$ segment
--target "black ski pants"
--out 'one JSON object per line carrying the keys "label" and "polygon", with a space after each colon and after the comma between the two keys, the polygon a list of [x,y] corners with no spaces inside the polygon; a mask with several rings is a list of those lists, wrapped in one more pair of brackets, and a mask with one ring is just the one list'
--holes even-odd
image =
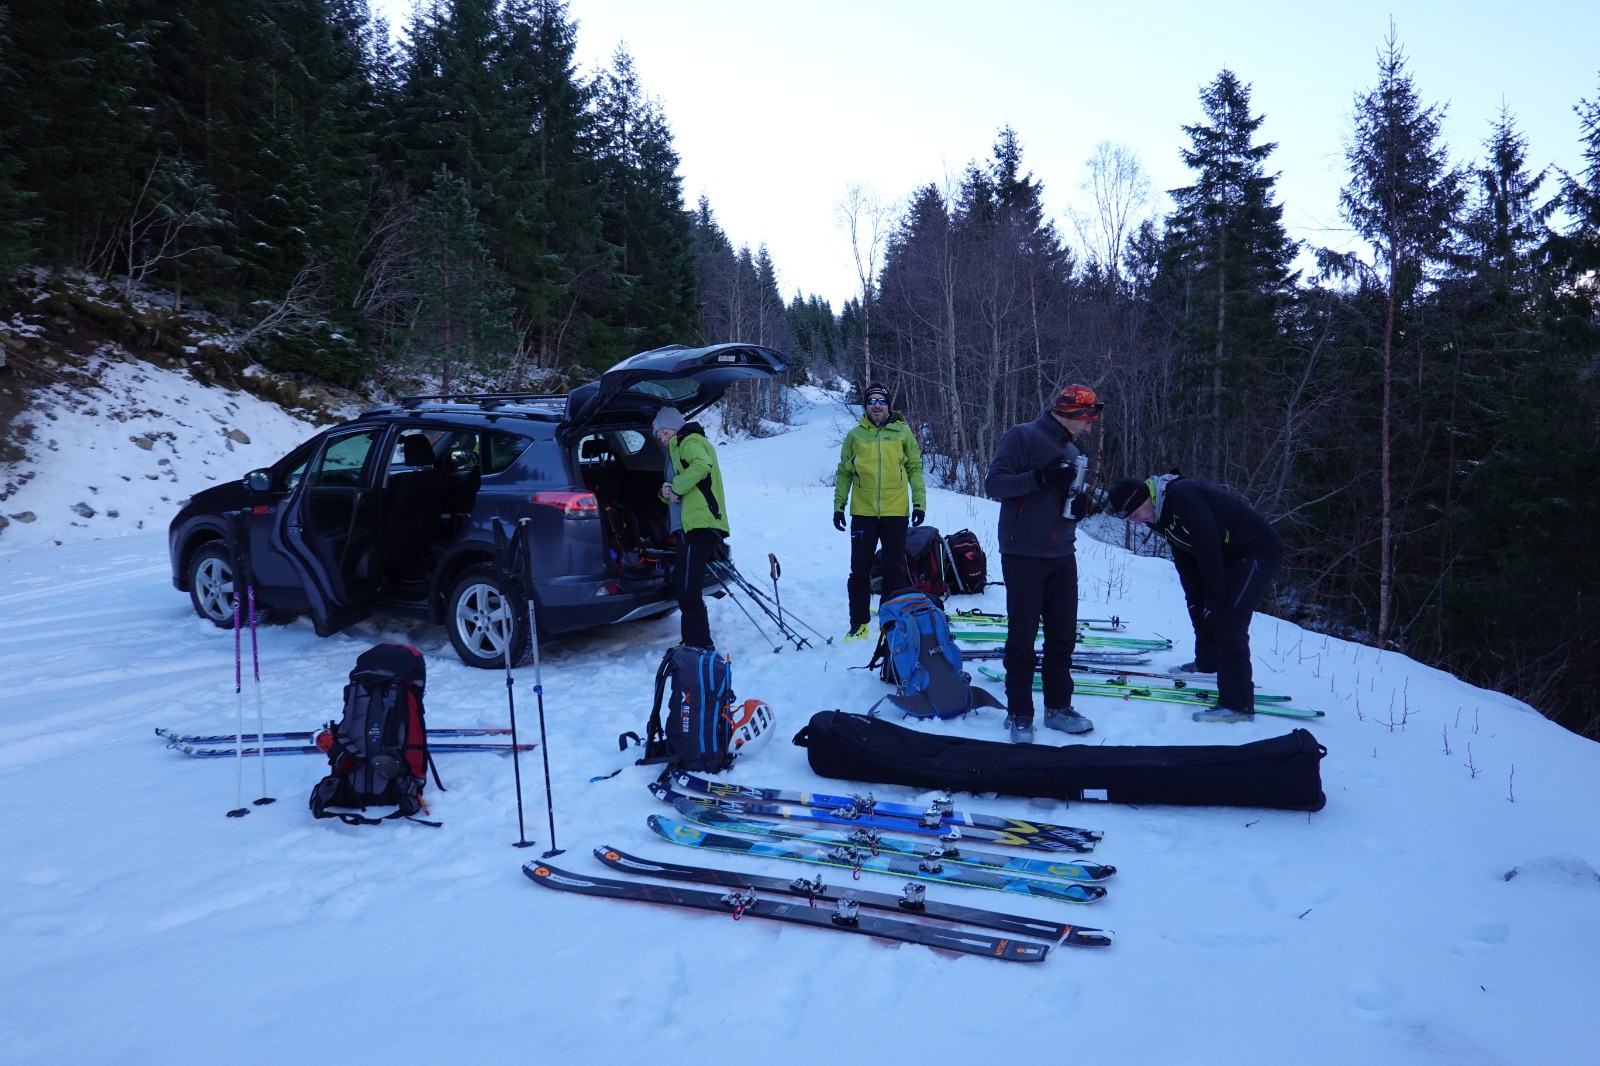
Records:
{"label": "black ski pants", "polygon": [[[1199,670],[1217,673],[1218,704],[1242,712],[1254,707],[1253,670],[1249,642],[1249,627],[1254,612],[1282,563],[1281,549],[1238,557],[1224,562],[1226,594],[1222,605],[1213,608],[1208,623],[1203,616],[1196,619],[1195,662]],[[1199,608],[1193,608],[1190,614],[1200,615]]]}
{"label": "black ski pants", "polygon": [[1051,709],[1070,709],[1074,690],[1071,672],[1072,656],[1077,636],[1078,573],[1075,554],[1051,559],[1002,553],[1002,574],[1006,591],[1007,637],[1004,648],[1005,690],[1008,715],[1028,722],[1034,718],[1033,681],[1035,670],[1035,639],[1042,621],[1043,627],[1043,652],[1042,673],[1044,706]]}
{"label": "black ski pants", "polygon": [[851,631],[870,622],[871,574],[873,556],[881,542],[881,567],[880,604],[883,596],[896,592],[907,584],[905,546],[909,520],[906,516],[878,516],[854,515],[850,523],[851,566],[847,584],[847,593]]}
{"label": "black ski pants", "polygon": [[723,540],[719,530],[703,528],[680,533],[672,574],[672,590],[680,609],[682,642],[692,647],[714,648],[703,591],[709,563],[722,554]]}

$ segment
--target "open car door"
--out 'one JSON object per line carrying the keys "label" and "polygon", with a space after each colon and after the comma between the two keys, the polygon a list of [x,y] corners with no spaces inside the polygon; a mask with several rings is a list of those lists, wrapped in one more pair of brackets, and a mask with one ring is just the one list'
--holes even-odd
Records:
{"label": "open car door", "polygon": [[779,352],[759,345],[726,343],[699,348],[673,345],[637,354],[611,367],[598,381],[578,387],[569,396],[567,414],[569,431],[575,435],[606,422],[648,419],[664,405],[674,406],[689,420],[718,400],[736,382],[778,375],[788,370],[787,359]]}
{"label": "open car door", "polygon": [[383,495],[379,481],[384,469],[383,426],[327,434],[309,461],[298,485],[280,508],[269,535],[270,548],[289,561],[305,590],[316,632],[324,637],[368,616],[381,573],[380,540]]}

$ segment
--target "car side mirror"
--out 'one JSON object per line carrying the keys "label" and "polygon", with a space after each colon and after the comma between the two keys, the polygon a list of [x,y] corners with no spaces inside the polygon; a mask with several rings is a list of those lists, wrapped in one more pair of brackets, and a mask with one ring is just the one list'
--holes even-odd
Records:
{"label": "car side mirror", "polygon": [[248,472],[243,479],[243,484],[248,491],[256,493],[267,493],[271,487],[270,471],[266,469],[258,469]]}

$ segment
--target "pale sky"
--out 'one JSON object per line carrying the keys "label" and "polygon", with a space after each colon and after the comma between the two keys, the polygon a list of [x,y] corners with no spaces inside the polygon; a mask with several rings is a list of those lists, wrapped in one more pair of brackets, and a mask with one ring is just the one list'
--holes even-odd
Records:
{"label": "pale sky", "polygon": [[[1045,206],[1065,238],[1076,241],[1067,206],[1085,207],[1086,162],[1102,139],[1134,149],[1166,211],[1164,190],[1191,183],[1179,151],[1191,143],[1180,127],[1203,121],[1198,94],[1225,66],[1252,87],[1251,110],[1266,117],[1257,138],[1279,144],[1270,161],[1291,235],[1317,244],[1350,248],[1352,240],[1337,211],[1354,98],[1377,83],[1376,60],[1392,18],[1420,99],[1447,106],[1445,137],[1456,163],[1474,163],[1503,103],[1528,141],[1529,166],[1580,166],[1577,102],[1600,99],[1600,5],[1589,0],[1526,0],[1517,12],[1489,0],[1375,0],[1087,3],[1041,0],[812,0],[803,4],[732,0],[569,0],[570,15],[578,24],[578,61],[587,74],[606,66],[620,44],[632,55],[645,92],[661,102],[675,137],[688,207],[703,194],[734,245],[766,245],[778,269],[782,296],[817,293],[839,307],[860,289],[838,207],[854,184],[898,205],[924,183],[953,187],[970,160],[987,160],[1002,126],[1018,131],[1025,167],[1044,184]],[[373,0],[373,6],[402,26],[411,0]]]}

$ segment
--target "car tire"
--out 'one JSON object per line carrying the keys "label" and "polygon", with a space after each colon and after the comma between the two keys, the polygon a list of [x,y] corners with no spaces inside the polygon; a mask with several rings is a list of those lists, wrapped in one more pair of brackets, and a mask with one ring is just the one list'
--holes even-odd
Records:
{"label": "car tire", "polygon": [[446,624],[453,647],[461,660],[469,666],[484,669],[505,669],[505,662],[500,642],[501,627],[509,623],[513,666],[525,665],[533,659],[528,637],[528,599],[519,583],[494,563],[480,563],[465,569],[453,585],[446,602]]}
{"label": "car tire", "polygon": [[233,563],[231,554],[221,541],[211,541],[198,548],[189,559],[187,570],[187,581],[192,605],[197,615],[224,629],[232,629],[235,621]]}

